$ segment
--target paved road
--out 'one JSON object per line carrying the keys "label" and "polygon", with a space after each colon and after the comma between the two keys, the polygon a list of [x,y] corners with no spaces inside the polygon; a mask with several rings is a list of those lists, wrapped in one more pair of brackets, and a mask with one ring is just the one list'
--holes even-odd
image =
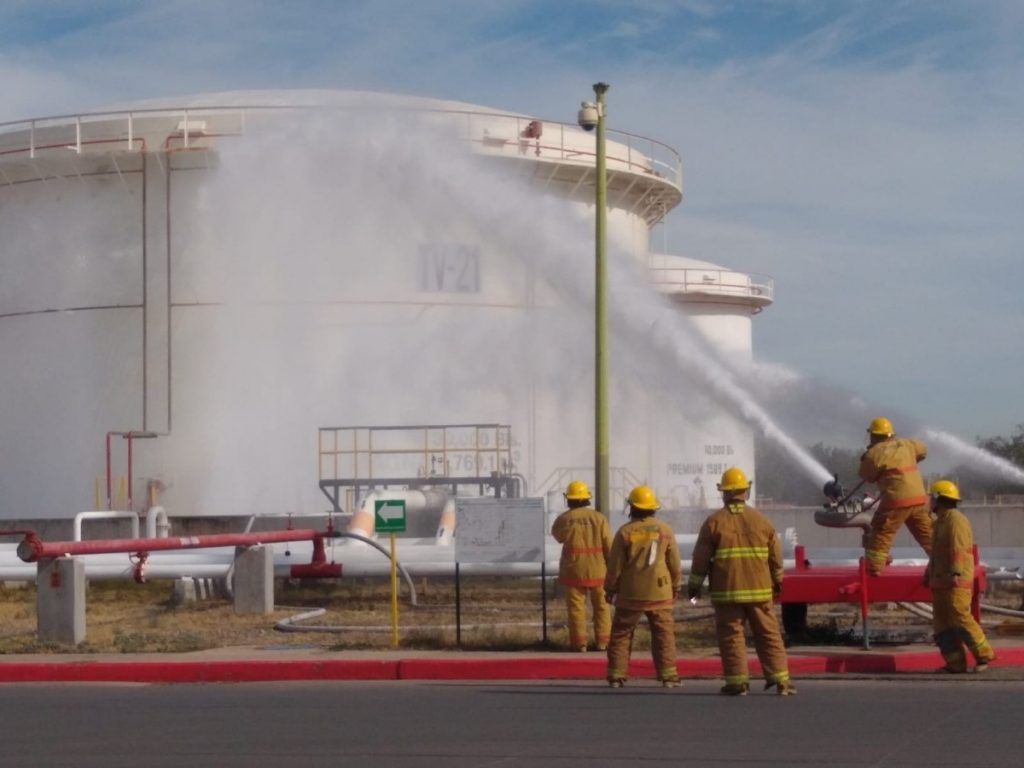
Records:
{"label": "paved road", "polygon": [[467,768],[471,766],[583,768],[685,765],[714,767],[828,766],[847,768],[874,766],[1015,766],[1021,764],[1020,704],[1024,686],[1016,681],[972,678],[891,680],[830,679],[801,680],[799,696],[787,698],[756,692],[745,698],[719,697],[717,680],[687,681],[682,689],[664,690],[644,680],[618,691],[590,682],[512,683],[349,682],[155,686],[110,684],[0,685],[0,766],[192,767],[371,766],[375,768]]}

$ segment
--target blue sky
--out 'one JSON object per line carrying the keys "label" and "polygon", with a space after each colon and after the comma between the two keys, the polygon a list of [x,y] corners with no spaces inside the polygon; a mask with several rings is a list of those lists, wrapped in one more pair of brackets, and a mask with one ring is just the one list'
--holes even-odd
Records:
{"label": "blue sky", "polygon": [[932,0],[607,0],[553,3],[522,0],[217,2],[192,0],[153,2],[7,0],[0,7],[0,120],[68,113],[130,100],[236,89],[325,88],[377,90],[453,99],[570,122],[595,81],[609,81],[609,127],[651,136],[676,148],[684,159],[685,201],[652,236],[655,247],[775,278],[776,304],[754,320],[757,359],[842,387],[883,408],[964,436],[1010,434],[1024,419],[1024,215],[1024,4],[1014,0],[943,2]]}

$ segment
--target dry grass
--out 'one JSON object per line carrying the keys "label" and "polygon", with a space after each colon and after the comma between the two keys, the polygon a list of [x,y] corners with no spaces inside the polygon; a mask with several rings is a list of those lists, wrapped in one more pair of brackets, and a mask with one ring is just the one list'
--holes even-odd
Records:
{"label": "dry grass", "polygon": [[[140,585],[126,582],[93,582],[87,590],[87,640],[77,648],[41,643],[36,636],[35,588],[31,586],[0,587],[0,654],[63,652],[97,653],[184,652],[235,646],[320,648],[328,650],[391,648],[390,593],[386,579],[349,579],[336,582],[279,582],[275,594],[277,610],[270,616],[238,616],[228,597],[214,597],[181,605],[174,604],[171,582],[163,581]],[[547,597],[547,642],[543,641],[541,584],[536,579],[486,578],[461,580],[461,647],[456,643],[456,599],[453,579],[417,579],[418,608],[410,606],[406,586],[402,585],[399,625],[402,649],[526,650],[558,650],[568,645],[563,598],[549,587]],[[854,644],[860,617],[854,605],[811,606],[808,618],[809,632],[799,641],[820,644]],[[697,652],[715,647],[713,622],[706,602],[695,608],[684,602],[677,613],[676,635],[680,652]],[[929,632],[928,622],[901,611],[872,607],[872,627],[920,634]],[[325,628],[317,632],[284,632],[274,629],[277,623],[313,608],[324,609],[324,614],[298,624]],[[1017,608],[1021,595],[1012,592],[988,597],[988,601]],[[636,634],[635,650],[648,649],[649,635],[643,627]],[[1019,628],[1020,620],[1007,620]]]}
{"label": "dry grass", "polygon": [[[275,595],[277,609],[269,616],[237,616],[228,597],[214,597],[180,605],[174,602],[171,582],[161,581],[141,585],[125,582],[95,582],[87,587],[87,641],[73,649],[40,642],[36,636],[36,595],[34,586],[0,587],[0,654],[63,652],[95,653],[184,652],[232,646],[313,646],[329,650],[360,649],[387,649],[391,647],[390,591],[386,579],[352,579],[335,582],[278,582]],[[410,606],[407,585],[402,585],[399,606],[400,646],[404,648],[484,650],[557,650],[568,645],[563,597],[549,587],[547,595],[547,641],[542,627],[543,605],[540,584],[536,579],[463,579],[460,585],[460,608],[458,625],[454,579],[417,579],[418,607]],[[706,645],[712,638],[710,621],[679,621],[676,631],[681,649]],[[297,623],[301,628],[324,627],[322,632],[284,632],[274,629],[277,623],[315,608],[324,609],[325,614]],[[647,648],[647,633],[641,629],[637,634],[636,649]],[[457,643],[457,626],[461,627],[461,647]],[[688,614],[706,613],[688,607]]]}

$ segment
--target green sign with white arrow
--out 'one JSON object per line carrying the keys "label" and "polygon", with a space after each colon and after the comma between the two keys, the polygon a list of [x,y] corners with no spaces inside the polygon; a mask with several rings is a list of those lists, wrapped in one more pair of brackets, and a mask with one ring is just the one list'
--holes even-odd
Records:
{"label": "green sign with white arrow", "polygon": [[406,531],[406,512],[405,501],[400,499],[384,500],[374,500],[375,512],[375,530],[379,533],[398,533]]}

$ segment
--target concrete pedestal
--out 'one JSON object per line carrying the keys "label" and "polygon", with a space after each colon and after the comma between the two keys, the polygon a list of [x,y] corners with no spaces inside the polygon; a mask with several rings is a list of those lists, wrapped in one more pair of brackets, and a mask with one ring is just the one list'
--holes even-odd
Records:
{"label": "concrete pedestal", "polygon": [[75,558],[62,557],[41,559],[37,566],[37,632],[39,640],[75,645],[82,643],[86,636],[86,581],[84,564]]}
{"label": "concrete pedestal", "polygon": [[236,556],[234,567],[234,608],[236,614],[271,614],[274,608],[273,551],[270,547],[260,545],[241,550]]}

